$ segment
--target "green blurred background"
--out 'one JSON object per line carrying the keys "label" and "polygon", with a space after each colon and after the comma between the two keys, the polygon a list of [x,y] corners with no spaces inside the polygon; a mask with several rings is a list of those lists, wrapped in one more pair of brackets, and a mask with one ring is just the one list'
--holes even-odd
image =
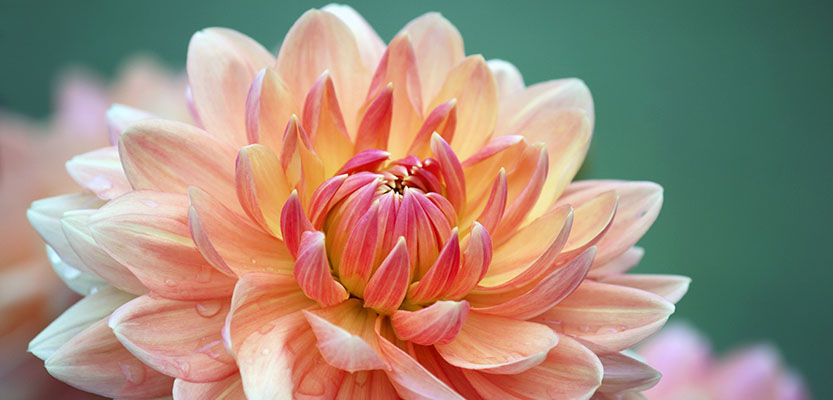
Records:
{"label": "green blurred background", "polygon": [[[830,259],[831,237],[831,155],[833,136],[833,2],[675,2],[533,2],[363,1],[352,4],[387,41],[410,19],[430,10],[440,11],[463,32],[467,52],[511,61],[522,71],[528,84],[559,77],[575,76],[584,79],[593,92],[598,120],[584,178],[650,179],[665,186],[665,205],[658,221],[641,242],[648,254],[636,271],[686,274],[694,278],[690,292],[679,304],[674,318],[690,320],[708,333],[717,351],[751,340],[769,340],[781,347],[786,362],[804,373],[818,399],[832,398],[830,359],[833,354],[833,304],[830,299],[833,270]],[[305,9],[326,4],[301,2],[109,1],[4,1],[0,7],[0,99],[5,107],[37,117],[48,115],[55,75],[68,64],[88,66],[110,77],[124,58],[138,51],[154,53],[176,68],[184,67],[187,42],[194,31],[207,26],[227,26],[246,33],[274,49],[293,22]]]}

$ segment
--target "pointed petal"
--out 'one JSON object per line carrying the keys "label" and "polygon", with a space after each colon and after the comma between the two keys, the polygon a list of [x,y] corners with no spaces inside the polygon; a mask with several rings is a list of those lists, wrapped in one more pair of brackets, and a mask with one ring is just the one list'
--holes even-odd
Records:
{"label": "pointed petal", "polygon": [[358,371],[352,374],[346,374],[339,389],[336,399],[341,400],[367,400],[396,398],[397,394],[395,389],[388,378],[382,370],[375,370],[373,371]]}
{"label": "pointed petal", "polygon": [[358,296],[364,296],[364,291],[373,271],[374,263],[378,251],[379,233],[379,202],[374,202],[368,211],[362,216],[349,236],[345,245],[339,266],[339,276],[342,283],[350,292]]}
{"label": "pointed petal", "polygon": [[619,393],[625,391],[635,391],[640,392],[648,389],[652,387],[660,380],[661,374],[649,366],[632,358],[620,353],[607,353],[599,356],[604,368],[604,376],[601,387],[597,390],[602,393]]}
{"label": "pointed petal", "polygon": [[463,370],[465,376],[484,399],[532,399],[536,398],[571,399],[586,399],[592,396],[602,382],[603,367],[596,355],[569,336],[561,336],[558,345],[549,352],[545,360],[539,365],[519,374],[509,375],[501,375],[485,374],[478,371]]}
{"label": "pointed petal", "polygon": [[635,288],[653,293],[663,297],[671,303],[677,303],[686,293],[691,282],[691,278],[677,275],[660,275],[638,274],[622,274],[620,275],[610,276],[600,280],[600,282]]}
{"label": "pointed petal", "polygon": [[462,167],[456,155],[447,142],[438,134],[434,133],[431,139],[431,149],[433,154],[439,162],[442,172],[443,178],[445,182],[446,196],[458,214],[462,213],[463,207],[466,203],[466,185]]}
{"label": "pointed petal", "polygon": [[433,99],[442,87],[448,74],[465,56],[462,37],[455,27],[439,13],[432,12],[424,14],[408,23],[400,33],[408,33],[413,43],[418,67],[423,103]]}
{"label": "pointed petal", "polygon": [[289,120],[284,133],[282,151],[280,155],[280,159],[290,186],[298,190],[303,204],[307,204],[312,194],[325,179],[323,163],[314,150],[297,117],[293,115]]}
{"label": "pointed petal", "polygon": [[314,229],[311,223],[304,212],[298,196],[297,191],[293,191],[283,207],[281,214],[281,230],[283,239],[286,246],[293,258],[297,258],[302,235],[305,231],[313,231]]}
{"label": "pointed petal", "polygon": [[90,272],[84,272],[88,269],[85,265],[85,270],[78,269],[64,262],[49,245],[45,246],[47,258],[53,270],[68,288],[82,296],[86,296],[108,285],[107,282]]}
{"label": "pointed petal", "polygon": [[79,333],[95,323],[108,316],[121,305],[135,297],[111,287],[106,287],[85,297],[69,308],[34,338],[29,344],[28,351],[44,361],[52,356],[58,349]]}
{"label": "pointed petal", "polygon": [[399,34],[389,44],[373,76],[369,90],[369,96],[384,90],[387,85],[392,84],[392,100],[391,131],[395,133],[384,143],[395,159],[404,157],[421,121],[423,103],[421,97],[420,82],[415,51],[411,41],[411,37],[406,34]]}
{"label": "pointed petal", "polygon": [[584,279],[589,269],[596,251],[592,246],[567,264],[548,275],[529,291],[500,304],[487,307],[476,307],[475,311],[487,314],[508,317],[523,320],[531,319],[545,312],[560,302],[577,288]]}
{"label": "pointed petal", "polygon": [[371,149],[387,150],[391,127],[391,123],[393,112],[393,85],[389,83],[378,91],[378,93],[368,105],[361,119],[356,137],[354,148],[355,152]]}
{"label": "pointed petal", "polygon": [[204,383],[197,383],[176,379],[174,382],[172,396],[178,400],[199,400],[203,399],[222,400],[236,400],[245,398],[242,382],[239,372],[219,381]]}
{"label": "pointed petal", "polygon": [[155,116],[144,111],[120,104],[112,104],[108,109],[106,115],[107,125],[109,133],[110,144],[117,147],[120,135],[131,123],[146,119],[156,118]]}
{"label": "pointed petal", "polygon": [[481,222],[486,230],[493,233],[497,228],[505,211],[507,199],[507,183],[505,170],[501,169],[496,179],[488,200],[483,210],[477,220]]}
{"label": "pointed petal", "polygon": [[567,78],[534,84],[522,90],[502,105],[500,110],[496,132],[500,134],[514,133],[530,123],[544,115],[566,109],[575,108],[583,111],[589,118],[591,130],[593,125],[594,117],[594,109],[592,97],[589,90],[583,81],[573,78]]}
{"label": "pointed petal", "polygon": [[299,310],[316,307],[316,303],[305,296],[292,275],[288,274],[264,272],[251,272],[241,276],[236,285],[223,332],[224,340],[227,348],[236,353],[244,340],[255,331],[270,322]]}
{"label": "pointed petal", "polygon": [[199,251],[215,268],[232,276],[239,276],[249,271],[262,270],[292,272],[294,261],[282,241],[259,229],[245,217],[227,208],[217,199],[196,187],[191,187],[188,192],[189,206],[189,222],[190,232]]}
{"label": "pointed petal", "polygon": [[87,267],[72,248],[64,234],[60,220],[66,211],[81,209],[96,209],[105,203],[90,193],[78,193],[58,196],[39,200],[32,203],[26,214],[31,225],[44,241],[50,246],[63,262],[70,266],[88,274],[93,274],[92,270]]}
{"label": "pointed petal", "polygon": [[501,224],[493,234],[496,243],[501,243],[513,233],[526,217],[539,197],[548,176],[548,159],[547,150],[539,143],[526,148],[517,165],[507,176],[508,186],[508,194],[507,207],[502,218]]}
{"label": "pointed petal", "polygon": [[110,202],[89,218],[89,228],[96,242],[112,257],[127,268],[148,288],[164,297],[182,300],[203,300],[231,294],[235,280],[218,272],[202,257],[192,240],[187,221],[188,201],[185,195],[171,194],[141,190],[128,193]]}
{"label": "pointed petal", "polygon": [[454,340],[465,322],[469,311],[469,304],[465,301],[438,301],[428,307],[417,311],[396,310],[392,315],[391,320],[394,331],[399,339],[422,345],[432,345],[436,343],[447,344]]}
{"label": "pointed petal", "polygon": [[296,100],[275,69],[268,67],[263,69],[256,75],[247,95],[245,120],[248,143],[259,143],[268,147],[277,154],[281,154],[283,138],[283,133],[287,122],[292,115],[301,113]]}
{"label": "pointed petal", "polygon": [[522,135],[511,135],[494,138],[475,154],[463,162],[464,177],[467,184],[467,197],[470,203],[467,209],[471,215],[469,219],[474,219],[477,214],[472,214],[482,209],[493,186],[494,178],[502,168],[507,172],[507,184],[510,184],[508,174],[521,159],[528,145]]}
{"label": "pointed petal", "polygon": [[483,278],[486,274],[491,262],[493,256],[491,239],[488,233],[479,223],[475,222],[468,240],[468,245],[463,255],[461,267],[451,284],[448,290],[447,297],[451,299],[460,299],[471,291]]}
{"label": "pointed petal", "polygon": [[[558,343],[558,335],[546,326],[541,324],[470,312],[466,321],[456,338],[448,344],[436,344],[435,347],[447,362],[460,368],[483,371],[495,374],[517,374],[536,366],[545,360],[549,351]],[[504,340],[512,337],[511,341]]]}
{"label": "pointed petal", "polygon": [[120,156],[128,179],[135,189],[147,189],[171,193],[185,193],[190,185],[199,187],[231,206],[238,207],[238,203],[234,184],[234,153],[224,148],[203,131],[187,124],[163,120],[147,120],[138,122],[130,126],[120,139]]}
{"label": "pointed petal", "polygon": [[299,248],[298,256],[294,268],[294,273],[300,287],[308,297],[315,300],[323,306],[331,306],[339,303],[347,299],[349,295],[341,284],[332,277],[326,251],[324,234],[316,231],[303,232]]}
{"label": "pointed petal", "polygon": [[546,324],[558,332],[568,334],[597,345],[611,351],[622,351],[640,342],[661,328],[674,309],[674,305],[657,295],[637,289],[585,280],[575,291],[557,305],[539,316],[534,320]]}
{"label": "pointed petal", "polygon": [[336,174],[338,175],[345,174],[350,174],[364,171],[371,172],[376,171],[380,165],[390,158],[390,154],[386,151],[375,149],[368,149],[358,153],[347,161]]}
{"label": "pointed petal", "polygon": [[466,159],[482,148],[492,136],[497,117],[498,105],[497,89],[495,80],[482,56],[470,56],[452,69],[449,73],[441,89],[431,102],[427,109],[433,109],[439,105],[452,99],[457,99],[455,135],[451,143],[453,149],[462,159]]}
{"label": "pointed petal", "polygon": [[78,210],[66,212],[61,220],[63,231],[70,245],[86,266],[98,276],[114,286],[129,293],[140,295],[145,293],[149,290],[128,269],[108,255],[94,239],[88,225],[89,217],[97,210]]}
{"label": "pointed petal", "polygon": [[377,353],[374,332],[375,319],[377,314],[371,310],[363,309],[358,299],[351,299],[338,305],[323,309],[303,312],[317,339],[317,346],[324,360],[332,366],[351,373],[362,370],[385,369],[385,364]]}
{"label": "pointed petal", "polygon": [[358,111],[362,104],[368,87],[371,72],[363,64],[353,32],[339,18],[328,12],[310,10],[300,17],[288,32],[278,54],[276,68],[291,90],[296,99],[304,99],[312,86],[323,72],[330,71],[348,132],[355,135]]}
{"label": "pointed petal", "polygon": [[580,181],[570,185],[565,193],[559,200],[558,204],[571,203],[579,203],[608,190],[615,190],[619,196],[615,219],[602,239],[596,244],[598,251],[595,264],[601,266],[619,256],[632,247],[650,227],[658,216],[663,200],[662,186],[649,182],[609,181]]}
{"label": "pointed petal", "polygon": [[153,295],[143,295],[127,303],[114,312],[109,319],[109,325],[118,339],[127,349],[144,363],[169,376],[194,382],[211,382],[225,378],[233,374],[237,368],[233,358],[225,349],[222,341],[221,332],[229,306],[228,299],[205,300],[198,302],[169,300]]}
{"label": "pointed petal", "polygon": [[377,323],[376,333],[380,352],[388,367],[385,371],[399,395],[407,399],[421,400],[442,399],[464,399],[461,396],[426,369],[412,357],[382,336],[379,331],[379,324]]}
{"label": "pointed petal", "polygon": [[309,325],[301,312],[295,312],[277,319],[255,331],[242,343],[237,358],[247,400],[258,400],[287,399],[308,396],[322,398],[334,398],[346,373],[331,366],[324,361],[315,346],[316,339]]}
{"label": "pointed petal", "polygon": [[383,41],[368,23],[358,12],[348,5],[334,4],[328,4],[320,10],[335,14],[344,24],[350,28],[355,38],[359,53],[364,64],[369,69],[373,69],[378,63],[385,49],[385,45]]}
{"label": "pointed petal", "polygon": [[105,319],[95,323],[71,339],[46,360],[45,366],[50,375],[79,389],[106,397],[119,398],[156,398],[171,394],[172,378],[154,370],[133,356],[116,338]]}
{"label": "pointed petal", "polygon": [[497,59],[491,59],[487,63],[496,81],[497,85],[501,108],[515,95],[523,91],[525,86],[522,76],[516,67],[508,61]]}
{"label": "pointed petal", "polygon": [[479,395],[470,382],[463,374],[463,369],[448,364],[434,348],[433,346],[423,346],[408,344],[407,349],[409,354],[423,366],[427,370],[437,378],[447,385],[466,399],[477,400],[481,400],[484,398]]}
{"label": "pointed petal", "polygon": [[644,255],[644,249],[640,247],[634,246],[621,255],[603,265],[595,263],[588,274],[589,278],[597,279],[613,275],[624,274],[639,263]]}
{"label": "pointed petal", "polygon": [[456,127],[457,115],[457,102],[456,98],[439,105],[426,117],[422,125],[413,140],[408,154],[417,156],[422,158],[430,156],[430,141],[433,133],[437,132],[447,143],[453,140]]}
{"label": "pointed petal", "polygon": [[247,215],[259,224],[261,228],[279,238],[281,237],[280,224],[281,209],[292,191],[291,187],[285,176],[284,171],[277,157],[268,147],[257,144],[253,144],[242,148],[238,154],[235,179],[238,198]]}
{"label": "pointed petal", "polygon": [[329,73],[325,71],[317,81],[312,86],[306,98],[303,114],[303,124],[316,151],[323,161],[326,175],[331,176],[353,155],[353,145],[350,139],[335,92],[335,87]]}
{"label": "pointed petal", "polygon": [[572,228],[567,242],[564,247],[564,253],[571,253],[580,252],[589,247],[597,243],[601,239],[615,219],[615,213],[617,208],[618,196],[615,191],[608,191],[600,194],[589,201],[583,203],[573,204],[574,208],[574,215]]}
{"label": "pointed petal", "polygon": [[209,28],[195,33],[188,46],[187,74],[194,105],[202,125],[218,141],[232,148],[238,148],[247,143],[245,118],[246,114],[246,101],[250,84],[258,71],[267,66],[273,64],[273,57],[265,49],[252,39],[231,29],[219,28]]}
{"label": "pointed petal", "polygon": [[372,308],[378,312],[388,314],[397,309],[404,299],[408,289],[408,283],[410,276],[410,262],[408,249],[404,238],[400,237],[396,244],[373,275],[368,283],[364,293],[365,307]]}
{"label": "pointed petal", "polygon": [[66,167],[70,176],[83,187],[93,192],[100,198],[104,200],[110,200],[132,189],[123,171],[117,147],[113,146],[96,150],[76,156],[66,163]]}
{"label": "pointed petal", "polygon": [[416,304],[424,304],[432,302],[447,292],[454,280],[460,267],[460,250],[458,233],[455,227],[452,232],[435,261],[428,271],[421,279],[410,286],[406,298],[409,303]]}

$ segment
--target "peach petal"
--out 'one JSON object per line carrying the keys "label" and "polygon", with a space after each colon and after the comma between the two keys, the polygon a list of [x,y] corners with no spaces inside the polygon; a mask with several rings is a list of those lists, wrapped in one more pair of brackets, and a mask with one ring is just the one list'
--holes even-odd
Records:
{"label": "peach petal", "polygon": [[501,168],[497,176],[488,200],[483,210],[477,220],[482,222],[484,228],[488,231],[493,232],[496,230],[505,211],[507,199],[507,183],[505,170]]}
{"label": "peach petal", "polygon": [[123,171],[117,147],[111,146],[85,153],[74,157],[66,163],[66,168],[70,176],[83,187],[91,191],[104,200],[110,200],[132,189]]}
{"label": "peach petal", "polygon": [[252,83],[247,96],[245,120],[248,143],[260,143],[272,149],[276,154],[280,154],[282,150],[283,134],[286,124],[292,115],[300,113],[300,109],[287,86],[276,71],[270,67],[266,67],[258,72]]}
{"label": "peach petal", "polygon": [[335,91],[344,116],[345,125],[351,137],[355,135],[358,111],[362,104],[369,84],[371,71],[363,64],[355,38],[349,27],[336,16],[328,12],[310,10],[301,16],[294,24],[285,37],[278,54],[276,68],[291,90],[296,99],[304,99],[319,76],[327,70],[332,74]]}
{"label": "peach petal", "polygon": [[347,299],[349,295],[342,285],[332,277],[326,251],[324,234],[316,231],[309,231],[302,234],[298,255],[294,268],[294,273],[300,287],[307,296],[325,307],[337,304]]}
{"label": "peach petal", "polygon": [[435,261],[426,274],[417,282],[410,285],[406,298],[407,302],[413,304],[425,304],[435,300],[446,293],[451,287],[460,267],[460,248],[457,228],[454,228]]}
{"label": "peach petal", "polygon": [[379,370],[371,371],[358,371],[354,373],[346,375],[341,383],[336,399],[341,400],[352,400],[356,399],[361,400],[392,399],[398,397],[396,390],[392,385],[390,381],[383,371]]}
{"label": "peach petal", "polygon": [[603,366],[595,354],[568,336],[561,336],[558,345],[550,351],[542,363],[524,372],[512,375],[501,375],[485,374],[478,371],[462,370],[465,376],[484,399],[532,399],[536,398],[569,399],[586,399],[592,396],[602,382]]}
{"label": "peach petal", "polygon": [[324,164],[325,174],[331,177],[353,154],[353,145],[349,136],[336,95],[334,85],[329,73],[325,71],[313,85],[306,97],[303,114],[303,125],[307,131],[311,142]]}
{"label": "peach petal", "polygon": [[354,148],[355,152],[371,149],[386,150],[388,145],[391,127],[391,122],[393,106],[393,85],[389,82],[386,86],[379,90],[378,94],[370,101],[361,119],[356,137]]}
{"label": "peach petal", "polygon": [[127,178],[135,189],[147,189],[171,193],[186,193],[188,186],[197,186],[221,200],[225,204],[239,209],[234,182],[234,153],[223,147],[204,131],[187,124],[164,120],[146,120],[135,123],[129,127],[121,137],[119,151]]}
{"label": "peach petal", "polygon": [[380,326],[377,322],[376,334],[380,352],[388,368],[384,370],[399,395],[407,399],[421,400],[444,399],[464,399],[460,395],[435,376],[417,361],[380,334]]}
{"label": "peach petal", "polygon": [[228,377],[236,371],[237,367],[231,355],[226,352],[222,341],[221,332],[229,305],[228,299],[214,299],[197,302],[162,299],[154,295],[143,295],[127,303],[114,312],[109,319],[109,325],[118,339],[127,349],[144,363],[169,376],[194,382],[212,382]]}
{"label": "peach petal", "polygon": [[284,133],[282,149],[280,155],[280,159],[290,186],[298,190],[303,204],[307,204],[313,192],[325,179],[323,163],[314,150],[296,115],[292,115],[289,120]]}
{"label": "peach petal", "polygon": [[258,71],[274,62],[268,51],[252,39],[234,30],[223,28],[209,28],[195,33],[188,46],[187,71],[194,106],[202,126],[219,142],[231,148],[237,148],[248,143],[246,139],[246,101],[250,84]]}
{"label": "peach petal", "polygon": [[481,400],[484,398],[479,395],[467,378],[463,375],[463,369],[451,365],[446,362],[432,346],[421,346],[410,343],[407,346],[408,353],[424,367],[425,369],[466,399],[477,400]]}
{"label": "peach petal", "polygon": [[60,221],[66,211],[81,209],[96,209],[105,203],[91,193],[79,193],[58,196],[39,200],[32,203],[26,214],[31,225],[43,240],[51,247],[61,260],[72,267],[88,274],[95,274],[82,261],[72,248],[65,235]]}
{"label": "peach petal", "polygon": [[324,360],[332,366],[351,373],[364,370],[385,369],[385,364],[375,350],[376,342],[374,334],[374,325],[377,314],[371,310],[363,309],[358,299],[350,299],[338,305],[323,309],[303,312],[317,339],[316,345]]}
{"label": "peach petal", "polygon": [[[520,135],[495,137],[485,146],[462,163],[468,192],[467,197],[470,203],[467,209],[470,213],[480,210],[482,206],[478,206],[485,203],[490,190],[493,186],[494,178],[502,168],[509,172],[521,160],[525,150],[528,146],[526,140]],[[471,215],[472,220],[475,215]]]}
{"label": "peach petal", "polygon": [[531,290],[509,300],[493,306],[473,308],[474,310],[481,313],[525,320],[533,318],[545,312],[560,302],[576,289],[583,280],[589,269],[596,251],[595,247],[591,247],[562,267],[556,270],[537,283]]}
{"label": "peach petal", "polygon": [[608,191],[602,193],[590,200],[584,203],[573,203],[574,211],[573,225],[567,242],[565,245],[564,252],[578,251],[580,252],[598,242],[603,236],[614,220],[615,213],[617,209],[618,197],[615,191]]}
{"label": "peach petal", "polygon": [[293,190],[283,207],[281,214],[281,230],[284,242],[288,250],[293,258],[297,258],[299,248],[302,234],[307,231],[313,231],[314,229],[311,223],[304,212],[297,191]]}
{"label": "peach petal", "polygon": [[355,225],[346,242],[338,269],[341,282],[350,292],[358,296],[363,296],[367,284],[373,271],[374,263],[378,249],[379,235],[379,204],[377,200]]}
{"label": "peach petal", "polygon": [[118,145],[119,138],[122,133],[131,123],[146,119],[156,118],[155,116],[145,111],[140,110],[120,104],[112,104],[108,109],[106,113],[106,117],[109,134],[110,144],[114,146]]}
{"label": "peach petal", "polygon": [[[521,223],[532,209],[540,194],[546,181],[548,172],[548,158],[546,148],[539,144],[530,146],[526,149],[522,158],[535,163],[527,167],[521,160],[513,171],[507,176],[509,195],[508,205],[502,218],[502,222],[493,235],[495,243],[502,243]],[[528,170],[532,172],[528,180],[520,179],[515,172],[519,170]]]}
{"label": "peach petal", "polygon": [[644,249],[640,247],[634,246],[621,255],[603,265],[595,263],[588,274],[589,278],[597,279],[612,275],[623,274],[627,272],[639,263],[644,255]]}
{"label": "peach petal", "polygon": [[492,249],[492,242],[487,230],[475,221],[472,230],[468,239],[468,245],[463,255],[460,269],[450,285],[446,297],[458,300],[467,294],[481,281],[486,274],[491,262],[493,256]]}
{"label": "peach petal", "polygon": [[405,157],[409,146],[421,122],[422,110],[421,88],[417,66],[417,60],[410,36],[400,33],[390,43],[385,51],[373,76],[369,91],[369,96],[383,90],[386,85],[392,84],[391,131],[396,133],[386,141],[385,149],[389,149],[393,155],[395,159]]}
{"label": "peach petal", "polygon": [[79,333],[95,323],[108,316],[116,309],[134,297],[133,295],[120,291],[112,287],[106,287],[83,298],[68,309],[35,337],[29,344],[28,351],[44,361],[52,356],[58,349]]}
{"label": "peach petal", "polygon": [[470,305],[464,300],[459,302],[453,301],[438,301],[422,310],[414,311],[396,310],[391,317],[391,322],[395,333],[400,339],[422,345],[432,345],[436,343],[447,344],[454,340],[462,327],[468,315]]}
{"label": "peach petal", "polygon": [[238,198],[246,214],[266,231],[279,238],[281,237],[281,208],[288,198],[292,190],[285,176],[284,171],[277,157],[268,147],[257,144],[242,147],[238,155],[235,180]]}
{"label": "peach petal", "polygon": [[378,35],[362,16],[351,7],[347,5],[333,4],[328,4],[320,10],[335,14],[345,25],[349,27],[355,37],[359,53],[365,66],[369,69],[374,68],[378,63],[385,49],[385,44]]}
{"label": "peach petal", "polygon": [[589,90],[582,80],[574,78],[565,79],[553,80],[532,85],[524,89],[505,102],[501,104],[496,131],[499,134],[513,133],[523,128],[542,116],[561,110],[573,108],[581,110],[589,117],[591,132],[594,119],[594,107],[592,97]]}
{"label": "peach petal", "polygon": [[348,174],[365,171],[369,172],[374,171],[383,163],[390,158],[390,154],[386,151],[375,149],[368,149],[358,153],[347,161],[336,174],[339,175],[344,174]]}
{"label": "peach petal", "polygon": [[452,99],[457,99],[455,136],[451,142],[451,146],[460,157],[465,159],[474,154],[484,146],[492,136],[497,118],[498,102],[496,82],[482,56],[470,56],[458,64],[450,71],[442,88],[430,104],[428,109],[433,109],[439,105]]}
{"label": "peach petal", "polygon": [[[545,360],[549,351],[558,344],[558,335],[545,325],[536,323],[483,314],[476,312],[470,312],[464,325],[454,340],[447,344],[436,344],[435,347],[445,360],[452,365],[469,370],[480,370],[494,374],[517,374],[536,366]],[[504,340],[512,337],[511,341]]]}
{"label": "peach petal", "polygon": [[319,229],[323,228],[324,221],[330,208],[338,201],[335,197],[341,187],[347,179],[348,175],[342,174],[328,179],[321,185],[317,187],[313,193],[309,203],[308,210],[309,219],[315,228]]}
{"label": "peach petal", "polygon": [[116,338],[105,319],[91,325],[66,343],[47,359],[45,365],[48,372],[57,379],[85,391],[110,398],[156,398],[171,394],[172,378],[161,373],[144,364],[127,350]]}
{"label": "peach petal", "polygon": [[657,295],[637,289],[585,280],[575,291],[557,305],[539,316],[534,320],[546,324],[558,332],[571,335],[610,351],[620,351],[633,346],[657,331],[674,311],[674,305]]}
{"label": "peach petal", "polygon": [[[543,215],[520,229],[504,243],[496,246],[490,267],[480,284],[484,287],[506,286],[511,281],[516,279],[523,274],[532,274],[540,276],[542,268],[547,267],[555,261],[555,257],[560,253],[571,232],[573,213],[571,207],[559,207]],[[527,279],[535,279],[533,275]]]}
{"label": "peach petal", "polygon": [[431,142],[430,146],[433,154],[438,160],[442,170],[443,178],[445,182],[446,197],[460,215],[466,202],[466,185],[462,167],[456,155],[447,142],[438,134],[434,133],[431,138]]}
{"label": "peach petal", "polygon": [[382,314],[388,314],[396,310],[402,302],[408,290],[408,283],[410,276],[410,261],[409,252],[404,238],[400,237],[393,248],[370,279],[364,291],[364,306],[373,309]]}
{"label": "peach petal", "polygon": [[280,273],[260,272],[252,272],[242,275],[236,284],[229,311],[223,331],[223,335],[226,346],[235,355],[243,341],[255,331],[267,323],[297,311],[317,307],[316,303],[305,296],[292,275]]}
{"label": "peach petal", "polygon": [[594,264],[600,266],[605,264],[621,255],[635,244],[650,227],[658,216],[662,204],[663,194],[662,186],[650,182],[608,181],[580,181],[571,184],[559,200],[558,204],[573,203],[580,203],[596,196],[600,193],[610,190],[615,190],[619,196],[616,217],[602,239],[596,244],[598,251]]}
{"label": "peach petal", "polygon": [[226,378],[215,382],[199,383],[190,382],[180,379],[175,379],[172,394],[177,400],[199,400],[203,399],[222,400],[235,400],[244,399],[245,395],[241,378],[238,372]]}
{"label": "peach petal", "polygon": [[108,283],[92,273],[85,272],[70,265],[64,262],[48,244],[45,248],[47,258],[53,270],[67,287],[81,296],[85,296],[94,292],[100,288],[108,285]]}
{"label": "peach petal", "polygon": [[126,292],[138,295],[145,294],[149,290],[128,269],[108,255],[94,239],[88,225],[88,219],[97,210],[79,210],[66,212],[61,220],[63,231],[70,245],[83,262],[95,275],[100,277],[112,285]]}
{"label": "peach petal", "polygon": [[96,242],[112,257],[133,273],[145,286],[162,296],[180,300],[203,300],[231,294],[234,283],[233,279],[217,271],[204,259],[193,242],[188,225],[188,198],[183,195],[140,190],[131,192],[111,201],[89,218],[89,228]]}
{"label": "peach petal", "polygon": [[684,296],[688,289],[692,279],[686,276],[672,275],[627,274],[626,274],[610,276],[600,279],[600,282],[635,288],[653,293],[663,297],[671,303],[676,303]]}
{"label": "peach petal", "polygon": [[405,26],[400,33],[407,33],[410,37],[413,44],[416,57],[423,103],[434,98],[441,89],[447,76],[454,66],[458,64],[465,56],[462,37],[455,27],[439,13],[431,12],[414,19]]}
{"label": "peach petal", "polygon": [[501,108],[513,97],[525,89],[525,85],[521,74],[517,68],[508,61],[497,59],[487,60],[487,64],[496,80]]}
{"label": "peach petal", "polygon": [[206,259],[217,269],[233,276],[239,276],[250,271],[262,270],[292,272],[294,261],[282,241],[261,230],[244,216],[227,208],[217,199],[196,187],[192,187],[188,189],[189,209],[189,229],[197,247]]}
{"label": "peach petal", "polygon": [[618,393],[626,391],[640,392],[648,389],[652,387],[660,380],[661,374],[649,366],[623,354],[615,353],[604,354],[599,356],[604,369],[604,377],[598,391],[602,393]]}
{"label": "peach petal", "polygon": [[447,142],[452,142],[456,128],[457,114],[456,107],[457,103],[457,99],[452,99],[439,105],[430,112],[415,136],[408,153],[409,154],[424,158],[430,155],[430,141],[433,133],[436,132]]}

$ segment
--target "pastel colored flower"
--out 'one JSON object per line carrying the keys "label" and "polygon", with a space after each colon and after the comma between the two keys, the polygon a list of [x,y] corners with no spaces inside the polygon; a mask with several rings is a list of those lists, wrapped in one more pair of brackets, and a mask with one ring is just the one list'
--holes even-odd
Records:
{"label": "pastel colored flower", "polygon": [[649,363],[663,374],[663,378],[656,386],[645,392],[646,398],[654,400],[693,400],[697,399],[730,400],[760,399],[765,400],[805,400],[811,398],[802,379],[798,374],[783,367],[777,349],[769,344],[754,344],[739,348],[724,356],[717,358],[712,352],[707,339],[698,331],[686,324],[677,323],[666,328],[654,338],[640,346],[638,353]]}
{"label": "pastel colored flower", "polygon": [[[90,398],[88,394],[74,390],[50,377],[37,359],[26,353],[26,343],[79,297],[60,280],[84,295],[88,294],[93,280],[60,262],[55,264],[58,274],[53,272],[42,242],[28,225],[25,210],[33,200],[74,190],[78,186],[62,172],[66,161],[77,153],[97,148],[107,143],[108,132],[104,115],[111,103],[117,102],[143,108],[166,103],[167,115],[174,117],[173,98],[181,101],[185,81],[172,75],[150,58],[138,57],[126,62],[111,86],[87,72],[76,68],[62,73],[55,91],[55,113],[46,121],[34,121],[7,110],[0,110],[0,209],[0,299],[0,378],[0,390],[7,399],[56,398]],[[179,85],[173,85],[177,80],[182,81]]]}
{"label": "pastel colored flower", "polygon": [[[633,247],[657,217],[662,201],[662,188],[649,182],[589,181],[571,183],[587,151],[593,126],[593,106],[589,91],[579,79],[564,79],[526,86],[512,64],[465,55],[459,32],[439,14],[429,13],[412,21],[386,46],[363,18],[347,6],[332,5],[305,13],[288,32],[276,57],[253,40],[235,31],[214,27],[194,34],[188,49],[189,100],[196,125],[151,118],[125,125],[117,147],[81,155],[84,174],[69,170],[91,192],[46,207],[64,223],[63,235],[45,239],[71,244],[61,258],[75,257],[111,286],[82,300],[32,344],[36,349],[49,342],[46,366],[51,374],[79,388],[107,396],[141,398],[171,395],[175,398],[497,398],[599,398],[636,393],[654,384],[659,376],[652,368],[621,353],[661,328],[688,287],[687,277],[624,274],[641,259],[642,250]],[[93,175],[110,182],[106,191],[91,183]]]}

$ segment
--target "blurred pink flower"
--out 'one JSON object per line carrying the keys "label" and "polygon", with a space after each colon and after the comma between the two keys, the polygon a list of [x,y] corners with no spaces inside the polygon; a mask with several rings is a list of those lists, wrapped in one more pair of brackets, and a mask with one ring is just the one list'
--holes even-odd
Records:
{"label": "blurred pink flower", "polygon": [[188,119],[188,113],[181,101],[185,88],[184,78],[172,74],[153,60],[145,57],[137,57],[126,62],[112,85],[105,85],[102,80],[80,69],[65,72],[59,80],[55,94],[55,113],[45,122],[31,120],[6,110],[0,110],[0,247],[0,386],[4,398],[89,398],[89,394],[77,391],[49,377],[38,360],[25,352],[29,340],[80,296],[66,286],[84,295],[88,294],[93,282],[59,261],[55,266],[58,273],[53,272],[42,242],[26,220],[26,210],[33,200],[76,189],[75,182],[66,175],[64,165],[73,155],[108,144],[108,130],[105,115],[113,102],[161,112],[171,118]]}
{"label": "blurred pink flower", "polygon": [[667,327],[654,338],[640,347],[638,353],[653,367],[662,373],[663,377],[656,386],[644,392],[647,398],[653,400],[697,400],[701,399],[718,400],[805,400],[811,398],[802,380],[795,372],[787,370],[782,365],[777,349],[768,344],[749,345],[736,350],[724,357],[718,359],[713,355],[707,339],[687,324],[677,323]]}

